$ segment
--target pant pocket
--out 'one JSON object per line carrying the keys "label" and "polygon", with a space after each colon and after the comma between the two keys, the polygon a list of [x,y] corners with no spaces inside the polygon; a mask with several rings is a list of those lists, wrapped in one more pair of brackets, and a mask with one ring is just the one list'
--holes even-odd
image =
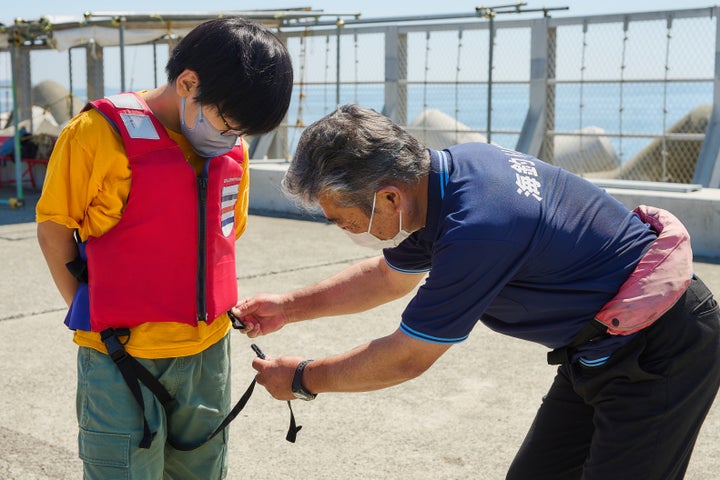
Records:
{"label": "pant pocket", "polygon": [[131,438],[130,434],[101,433],[81,429],[79,433],[79,457],[84,463],[84,479],[108,479],[129,480],[129,475]]}

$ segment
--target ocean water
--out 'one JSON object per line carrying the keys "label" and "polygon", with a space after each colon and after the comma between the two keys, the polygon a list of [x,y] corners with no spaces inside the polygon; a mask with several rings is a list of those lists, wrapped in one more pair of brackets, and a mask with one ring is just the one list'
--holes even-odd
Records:
{"label": "ocean water", "polygon": [[[556,85],[555,128],[556,132],[573,132],[589,126],[601,127],[607,133],[616,152],[624,162],[653,140],[649,137],[660,135],[698,106],[713,103],[713,82],[707,82],[635,83],[565,83]],[[456,119],[487,137],[487,88],[484,84],[435,85],[410,84],[407,89],[408,123],[427,108],[438,109]],[[515,148],[529,105],[529,86],[521,84],[494,84],[491,112],[492,141],[511,148]],[[300,89],[296,86],[289,112],[289,125],[296,125],[299,119],[302,125],[307,125],[333,111],[336,105],[336,89],[334,85],[312,85],[304,87],[301,102]],[[340,104],[355,102],[382,112],[384,101],[383,84],[366,84],[354,85],[342,84],[340,92]],[[620,137],[621,135],[643,135],[649,138]]]}
{"label": "ocean water", "polygon": [[[649,137],[661,134],[699,105],[711,104],[713,99],[713,85],[711,81],[687,82],[666,83],[564,83],[556,85],[555,128],[556,132],[573,132],[589,126],[601,127],[607,133],[616,152],[622,161],[626,161],[653,140]],[[410,122],[425,109],[438,109],[460,121],[471,129],[487,136],[487,86],[483,84],[424,84],[414,83],[407,86],[407,121]],[[493,95],[491,113],[492,141],[510,148],[515,148],[529,105],[529,86],[525,84],[495,84],[492,89]],[[288,113],[290,152],[294,151],[302,128],[334,110],[336,106],[336,84],[320,85],[315,84],[302,87],[296,85]],[[382,111],[384,103],[384,86],[380,83],[341,84],[339,104],[351,102]],[[0,93],[0,111],[8,111],[12,103],[9,88],[1,88]],[[85,102],[87,94],[85,90],[77,89],[73,93]],[[118,87],[106,86],[106,95],[118,93]],[[627,134],[649,136],[645,138],[619,137]]]}

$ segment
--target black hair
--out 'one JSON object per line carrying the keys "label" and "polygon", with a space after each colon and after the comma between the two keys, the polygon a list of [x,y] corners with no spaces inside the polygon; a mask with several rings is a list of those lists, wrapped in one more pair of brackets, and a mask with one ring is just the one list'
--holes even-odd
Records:
{"label": "black hair", "polygon": [[292,91],[293,72],[290,54],[278,37],[265,26],[239,17],[224,17],[205,22],[197,26],[182,39],[173,50],[166,66],[168,81],[172,84],[186,68],[198,74],[200,85],[195,100],[204,105],[216,107],[234,128],[240,128],[250,135],[269,132],[278,126],[287,112]]}

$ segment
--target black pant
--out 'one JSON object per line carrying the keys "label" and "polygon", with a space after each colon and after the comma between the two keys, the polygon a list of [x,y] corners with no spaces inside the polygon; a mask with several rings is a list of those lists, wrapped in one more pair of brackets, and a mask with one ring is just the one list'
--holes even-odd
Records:
{"label": "black pant", "polygon": [[711,293],[699,279],[694,278],[688,290],[672,309],[651,326],[638,333],[632,341],[614,353],[606,365],[599,367],[585,367],[577,363],[561,366],[509,471],[506,479],[519,480],[579,480],[670,480],[683,478],[700,428],[711,406],[720,385],[720,311]]}

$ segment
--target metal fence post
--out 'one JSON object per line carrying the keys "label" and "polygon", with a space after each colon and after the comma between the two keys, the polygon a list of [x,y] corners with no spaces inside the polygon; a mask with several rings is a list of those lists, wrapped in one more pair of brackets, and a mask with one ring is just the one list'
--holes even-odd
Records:
{"label": "metal fence post", "polygon": [[699,184],[709,188],[720,188],[720,21],[717,20],[720,13],[720,7],[717,6],[713,8],[713,17],[716,23],[715,58],[713,88],[713,103],[710,117],[705,135],[705,139],[702,145],[692,180],[692,183]]}
{"label": "metal fence post", "polygon": [[336,103],[336,108],[341,102],[341,67],[340,69],[341,61],[341,30],[344,25],[344,21],[340,19],[337,20],[336,43],[336,97],[335,95]]}
{"label": "metal fence post", "polygon": [[546,132],[546,106],[548,102],[548,54],[549,30],[547,18],[531,21],[531,57],[529,95],[529,106],[516,147],[517,151],[523,152],[538,157],[541,153],[542,147]]}
{"label": "metal fence post", "polygon": [[385,69],[384,92],[384,104],[383,113],[391,119],[400,125],[407,125],[407,34],[399,32],[398,27],[389,27],[385,33]]}
{"label": "metal fence post", "polygon": [[22,174],[22,160],[20,140],[20,131],[19,123],[26,119],[30,119],[30,134],[32,131],[32,117],[31,78],[30,49],[13,42],[10,45],[12,76],[13,109],[12,116],[15,130],[14,137],[14,154],[17,200],[23,202],[24,197],[23,193]]}
{"label": "metal fence post", "polygon": [[88,101],[99,99],[104,97],[104,75],[103,52],[103,47],[92,41],[85,47],[86,51],[86,76]]}
{"label": "metal fence post", "polygon": [[547,66],[546,89],[546,103],[544,119],[544,123],[543,142],[540,151],[539,158],[550,163],[554,163],[555,141],[554,133],[555,129],[556,93],[556,76],[557,44],[556,37],[557,31],[556,27],[547,27]]}

